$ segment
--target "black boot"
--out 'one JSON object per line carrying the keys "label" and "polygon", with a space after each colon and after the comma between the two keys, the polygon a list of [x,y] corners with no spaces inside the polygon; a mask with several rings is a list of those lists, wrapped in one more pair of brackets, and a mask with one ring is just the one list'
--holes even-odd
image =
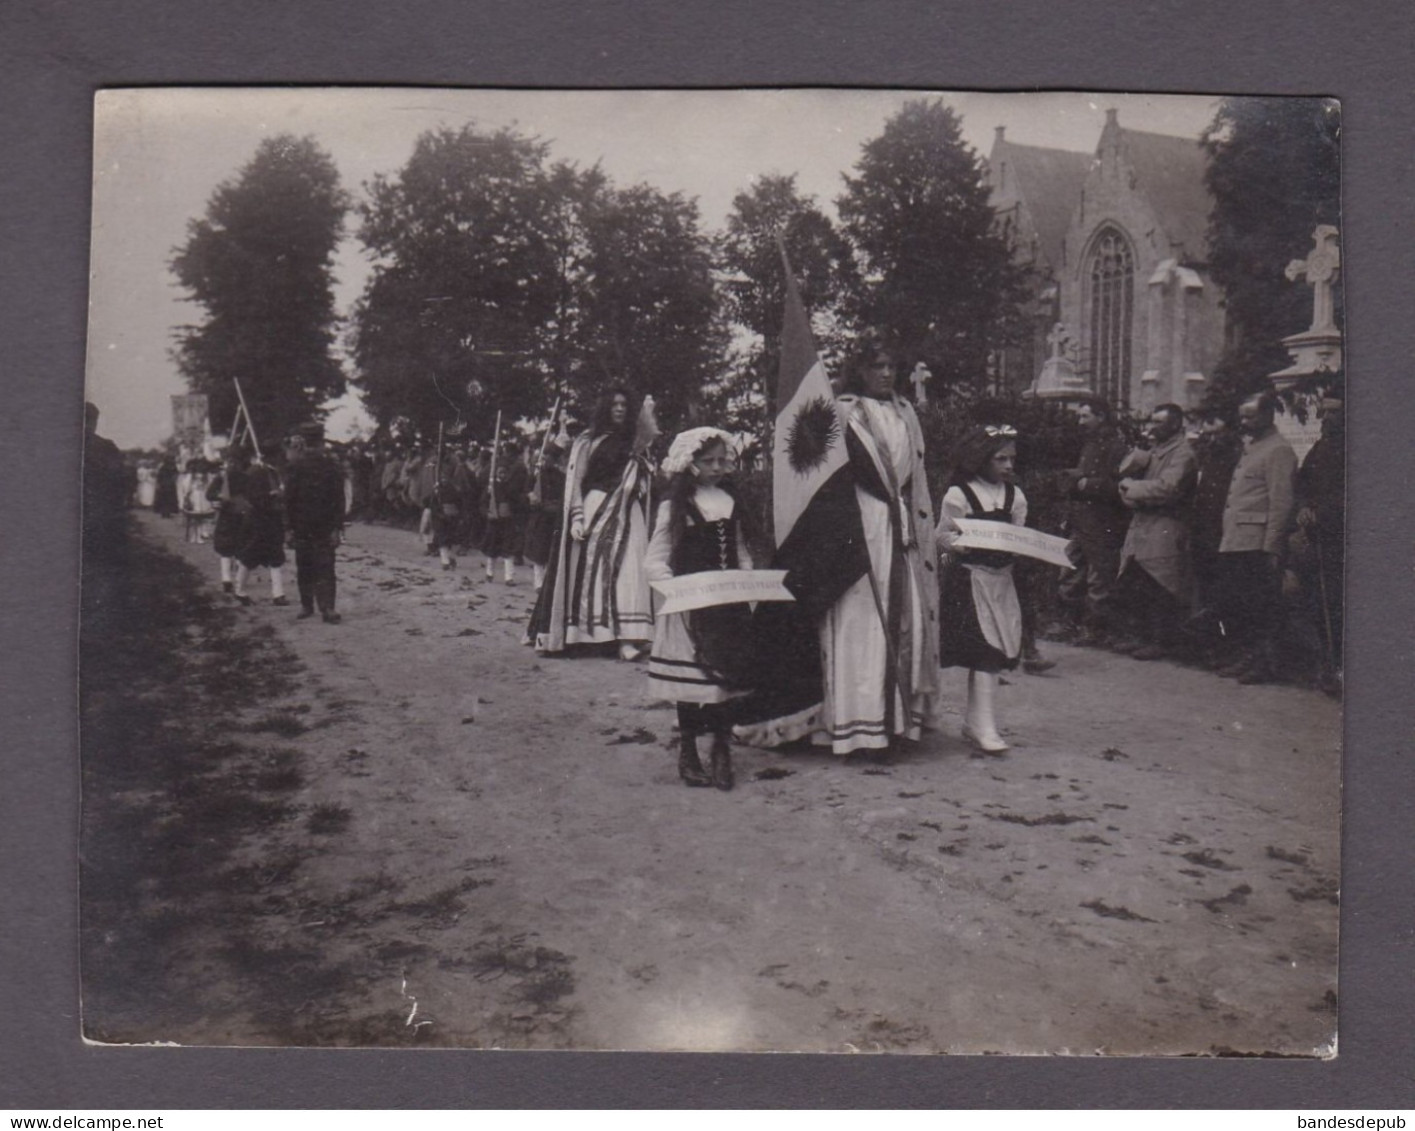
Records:
{"label": "black boot", "polygon": [[705,787],[714,783],[702,765],[697,750],[696,733],[683,729],[680,733],[680,749],[678,761],[678,771],[681,779],[688,787]]}
{"label": "black boot", "polygon": [[697,749],[697,737],[702,732],[701,708],[698,704],[681,703],[677,706],[680,738],[680,750],[678,762],[679,775],[685,784],[691,787],[702,787],[712,785],[712,780],[702,766]]}
{"label": "black boot", "polygon": [[711,783],[721,790],[732,790],[734,783],[734,779],[731,756],[730,733],[718,731],[714,733],[710,755],[711,775]]}

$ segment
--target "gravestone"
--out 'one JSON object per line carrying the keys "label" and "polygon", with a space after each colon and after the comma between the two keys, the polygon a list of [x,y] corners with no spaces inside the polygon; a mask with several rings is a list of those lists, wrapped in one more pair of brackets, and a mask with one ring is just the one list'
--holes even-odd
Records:
{"label": "gravestone", "polygon": [[1077,399],[1090,395],[1091,391],[1087,381],[1077,373],[1074,363],[1064,353],[1071,339],[1063,324],[1058,321],[1046,337],[1052,352],[1044,363],[1040,373],[1028,391],[1028,395],[1046,399]]}
{"label": "gravestone", "polygon": [[[1286,277],[1293,282],[1302,277],[1313,289],[1313,321],[1306,331],[1283,338],[1283,345],[1291,354],[1292,364],[1270,375],[1273,388],[1282,394],[1300,382],[1309,384],[1328,374],[1335,380],[1342,370],[1342,334],[1335,324],[1333,285],[1340,271],[1339,229],[1330,225],[1318,225],[1313,234],[1314,248],[1306,259],[1294,259],[1285,268]],[[1305,424],[1289,411],[1280,411],[1275,422],[1279,431],[1294,449],[1299,459],[1303,459],[1321,433],[1314,408],[1321,395],[1317,392],[1304,395],[1308,410]]]}

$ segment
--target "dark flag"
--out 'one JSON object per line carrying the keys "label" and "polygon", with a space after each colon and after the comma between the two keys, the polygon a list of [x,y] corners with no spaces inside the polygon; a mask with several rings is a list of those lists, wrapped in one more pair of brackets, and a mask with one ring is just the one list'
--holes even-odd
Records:
{"label": "dark flag", "polygon": [[797,738],[822,700],[818,625],[826,612],[870,567],[847,449],[846,434],[824,366],[817,356],[806,311],[783,249],[786,283],[773,458],[773,516],[776,544],[772,567],[788,571],[784,582],[796,602],[759,604],[754,621],[754,640],[762,674],[758,692],[739,705],[747,740],[765,744]]}

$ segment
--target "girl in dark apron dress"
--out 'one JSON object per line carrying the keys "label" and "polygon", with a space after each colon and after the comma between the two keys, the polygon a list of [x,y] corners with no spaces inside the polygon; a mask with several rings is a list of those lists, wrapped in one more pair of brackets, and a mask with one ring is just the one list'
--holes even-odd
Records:
{"label": "girl in dark apron dress", "polygon": [[942,667],[958,666],[968,669],[968,703],[962,735],[986,754],[1001,754],[1008,749],[996,726],[995,697],[1001,671],[1015,669],[1021,656],[1021,612],[1013,577],[1013,554],[1001,551],[957,548],[961,532],[955,521],[961,518],[1025,525],[1028,504],[1013,480],[1016,453],[1015,430],[1008,426],[988,426],[968,436],[959,448],[953,482],[941,500],[938,542],[945,557],[940,608],[940,663]]}
{"label": "girl in dark apron dress", "polygon": [[[754,682],[750,636],[751,614],[748,604],[736,603],[656,616],[649,665],[650,686],[654,696],[677,702],[680,734],[679,774],[686,785],[732,789],[730,703],[750,691]],[[707,571],[753,568],[743,528],[745,512],[726,477],[732,466],[730,438],[716,428],[695,428],[677,436],[661,468],[673,476],[668,497],[659,507],[643,568],[650,582]],[[697,737],[711,733],[710,771],[704,770],[697,748]]]}

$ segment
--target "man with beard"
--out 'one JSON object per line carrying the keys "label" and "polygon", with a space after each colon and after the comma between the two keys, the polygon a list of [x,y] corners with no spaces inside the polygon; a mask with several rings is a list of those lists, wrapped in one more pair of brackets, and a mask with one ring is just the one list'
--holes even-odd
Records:
{"label": "man with beard", "polygon": [[1131,621],[1143,643],[1130,653],[1136,660],[1155,660],[1171,654],[1178,646],[1180,625],[1192,595],[1188,516],[1196,472],[1194,457],[1184,430],[1184,411],[1176,404],[1162,404],[1153,411],[1148,426],[1150,449],[1133,451],[1121,465],[1120,499],[1132,513],[1121,555],[1120,577]]}
{"label": "man with beard", "polygon": [[1225,623],[1232,626],[1241,652],[1241,660],[1223,673],[1237,676],[1242,683],[1266,683],[1278,678],[1277,643],[1283,623],[1281,584],[1290,521],[1293,513],[1297,463],[1294,451],[1275,429],[1276,397],[1267,392],[1249,397],[1239,407],[1239,426],[1244,438],[1244,449],[1233,474],[1225,506],[1220,556],[1226,583],[1226,607],[1222,613]]}

